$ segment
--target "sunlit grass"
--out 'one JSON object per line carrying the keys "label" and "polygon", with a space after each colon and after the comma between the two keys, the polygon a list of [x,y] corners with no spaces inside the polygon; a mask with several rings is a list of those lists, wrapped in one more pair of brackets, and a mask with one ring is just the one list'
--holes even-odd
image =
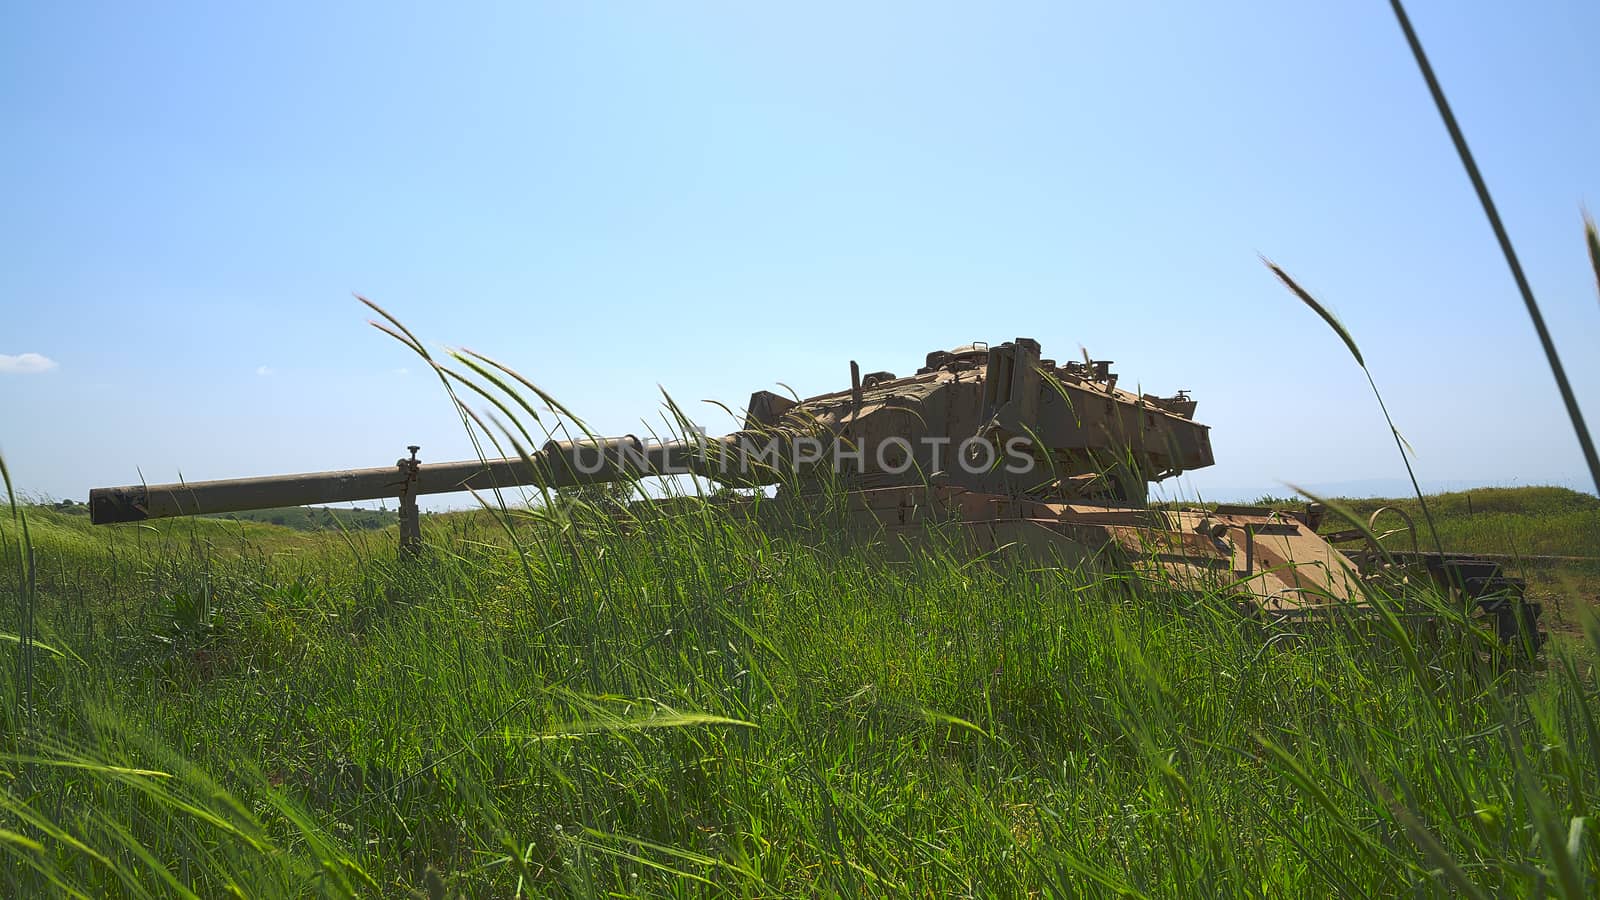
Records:
{"label": "sunlit grass", "polygon": [[[1421,642],[1418,668],[1394,645],[1328,628],[1288,645],[1263,643],[1222,605],[1180,604],[1075,572],[1004,559],[973,565],[952,545],[900,563],[824,530],[757,529],[715,506],[642,515],[623,529],[604,520],[515,519],[519,539],[557,548],[521,563],[486,516],[429,520],[427,559],[404,567],[386,545],[358,558],[334,535],[281,537],[290,554],[208,522],[187,538],[114,529],[98,544],[61,541],[38,556],[40,639],[83,657],[36,659],[37,743],[10,731],[0,843],[10,895],[71,887],[85,896],[199,894],[401,894],[435,876],[468,895],[685,891],[734,895],[1078,893],[1092,888],[1158,897],[1226,892],[1388,894],[1449,884],[1441,853],[1486,893],[1554,887],[1561,865],[1591,878],[1597,857],[1583,818],[1600,792],[1592,656],[1559,657],[1542,675],[1493,670],[1466,640]],[[215,603],[206,623],[179,620],[174,598],[208,591]]]}
{"label": "sunlit grass", "polygon": [[[763,499],[736,505],[700,496],[689,482],[668,503],[619,509],[507,488],[474,513],[425,518],[423,555],[398,559],[390,531],[306,534],[254,523],[194,519],[91,530],[80,517],[21,507],[0,528],[0,562],[17,595],[0,630],[32,668],[4,667],[6,731],[0,755],[0,891],[9,896],[588,896],[624,895],[811,896],[1261,896],[1592,893],[1600,854],[1590,825],[1600,788],[1599,630],[1552,647],[1542,670],[1503,666],[1472,628],[1413,628],[1394,617],[1273,635],[1242,621],[1226,598],[1155,592],[1128,578],[1005,553],[975,556],[959,531],[935,529],[908,555],[844,527],[834,503],[786,513]],[[459,406],[481,447],[524,447],[555,421],[515,421],[523,399],[500,395],[495,420]],[[446,387],[472,383],[475,397],[538,389],[516,372],[473,355],[466,373],[434,360]],[[1373,597],[1379,608],[1461,622],[1450,600],[1421,591]],[[1517,511],[1504,496],[1484,495],[1495,522],[1592,521],[1593,509]],[[1441,541],[1487,539],[1452,525],[1472,514],[1442,516]]]}

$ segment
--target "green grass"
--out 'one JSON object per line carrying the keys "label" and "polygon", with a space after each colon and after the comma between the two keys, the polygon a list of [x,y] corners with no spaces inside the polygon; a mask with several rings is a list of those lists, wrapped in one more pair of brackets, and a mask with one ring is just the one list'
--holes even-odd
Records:
{"label": "green grass", "polygon": [[[1220,605],[1147,596],[1113,579],[1004,558],[979,562],[940,534],[912,562],[893,562],[829,525],[761,530],[693,502],[622,525],[601,517],[452,515],[426,521],[430,552],[414,566],[395,561],[392,532],[316,533],[207,519],[93,530],[79,517],[31,508],[32,591],[15,520],[0,525],[9,592],[33,597],[38,634],[30,689],[5,665],[4,760],[0,762],[0,894],[112,896],[398,895],[435,890],[484,897],[571,895],[1286,896],[1467,892],[1592,896],[1600,854],[1591,827],[1600,786],[1594,647],[1556,646],[1544,671],[1500,670],[1486,663],[1480,634],[1450,629],[1433,641],[1328,628],[1292,643],[1266,642]],[[1451,496],[1433,503],[1445,536],[1459,517],[1510,516],[1591,515],[1524,492],[1474,492],[1474,514],[1458,516]],[[17,635],[17,604],[7,604],[2,630]]]}
{"label": "green grass", "polygon": [[[1527,556],[1548,555],[1600,558],[1600,500],[1592,495],[1560,487],[1525,487],[1521,488],[1484,488],[1429,496],[1429,504],[1436,517],[1441,541],[1447,551]],[[1366,517],[1382,506],[1397,506],[1409,514],[1423,527],[1417,516],[1419,508],[1416,498],[1390,499],[1351,498],[1339,501],[1346,507]],[[1383,519],[1380,526],[1397,528],[1399,520]],[[1420,536],[1425,548],[1426,536]]]}

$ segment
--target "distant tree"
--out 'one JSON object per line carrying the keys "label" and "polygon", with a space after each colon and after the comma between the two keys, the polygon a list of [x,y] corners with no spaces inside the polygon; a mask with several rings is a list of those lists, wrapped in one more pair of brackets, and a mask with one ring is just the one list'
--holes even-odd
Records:
{"label": "distant tree", "polygon": [[603,511],[610,511],[624,508],[635,492],[635,486],[632,482],[622,481],[573,486],[559,489],[557,493],[557,500],[580,501]]}

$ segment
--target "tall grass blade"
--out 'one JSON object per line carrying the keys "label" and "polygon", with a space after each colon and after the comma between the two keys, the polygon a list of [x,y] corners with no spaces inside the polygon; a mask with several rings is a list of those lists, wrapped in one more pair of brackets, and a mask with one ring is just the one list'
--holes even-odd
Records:
{"label": "tall grass blade", "polygon": [[1280,281],[1306,305],[1322,318],[1344,343],[1353,357],[1362,368],[1366,368],[1364,359],[1352,335],[1339,319],[1326,307],[1316,299],[1281,268],[1263,255],[1262,260]]}
{"label": "tall grass blade", "polygon": [[1587,247],[1596,281],[1597,292],[1600,292],[1600,231],[1591,215],[1585,210],[1583,214]]}
{"label": "tall grass blade", "polygon": [[1353,336],[1337,317],[1277,265],[1262,256],[1263,261],[1276,276],[1300,299],[1323,319],[1343,341],[1362,370],[1388,424],[1427,524],[1436,551],[1443,557],[1443,549],[1433,517],[1415,474],[1407,451],[1408,445],[1395,425],[1372,375],[1356,345]]}

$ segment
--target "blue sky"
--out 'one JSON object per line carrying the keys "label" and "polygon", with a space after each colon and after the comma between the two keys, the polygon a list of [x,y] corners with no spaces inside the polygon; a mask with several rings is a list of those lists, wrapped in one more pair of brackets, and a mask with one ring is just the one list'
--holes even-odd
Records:
{"label": "blue sky", "polygon": [[[910,371],[930,348],[1032,335],[1059,359],[1085,348],[1149,391],[1194,390],[1220,462],[1186,478],[1189,490],[1231,497],[1280,484],[1388,485],[1402,470],[1363,378],[1335,337],[1270,278],[1257,254],[1272,256],[1337,311],[1358,339],[1427,482],[1586,485],[1582,461],[1521,303],[1385,3],[1321,4],[577,4],[477,6],[375,4],[11,5],[0,30],[0,161],[7,201],[0,223],[0,447],[22,489],[82,499],[90,486],[388,464],[412,441],[432,460],[472,455],[441,389],[399,345],[368,327],[353,290],[378,300],[434,345],[466,346],[506,360],[607,432],[632,432],[659,410],[659,384],[681,400],[734,404],[780,380],[805,395],[847,385],[850,358],[868,370]],[[1489,180],[1591,420],[1600,423],[1600,305],[1582,246],[1579,205],[1600,206],[1599,5],[1414,2],[1411,13]],[[713,431],[729,423],[711,406],[699,406]]]}

